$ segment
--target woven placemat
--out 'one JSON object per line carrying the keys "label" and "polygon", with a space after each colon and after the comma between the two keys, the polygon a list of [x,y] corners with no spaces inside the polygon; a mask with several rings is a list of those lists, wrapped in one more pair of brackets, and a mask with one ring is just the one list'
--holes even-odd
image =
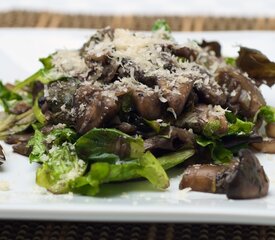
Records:
{"label": "woven placemat", "polygon": [[61,240],[61,239],[76,240],[82,239],[87,240],[91,239],[108,240],[173,240],[171,239],[180,240],[232,240],[260,240],[264,239],[271,240],[275,240],[275,227],[261,226],[233,225],[219,225],[197,224],[179,224],[131,223],[84,223],[38,222],[33,222],[8,221],[4,222],[0,222],[0,240],[21,239],[29,239],[38,240],[42,239]]}
{"label": "woven placemat", "polygon": [[[175,239],[224,240],[260,240],[264,239],[271,240],[275,240],[275,227],[269,226],[224,225],[194,224],[175,224],[145,223],[86,223],[66,222],[0,221],[0,240],[21,239],[35,239],[33,240],[48,239],[56,240],[63,239],[74,240],[83,239],[87,240],[92,239],[109,240],[135,240],[146,239],[150,240],[161,239],[168,240]],[[198,16],[103,16],[75,15],[40,12],[13,11],[11,12],[0,12],[0,27],[44,27],[67,28],[101,28],[107,26],[127,28],[135,30],[150,30],[154,21],[159,18],[163,18],[167,20],[174,31],[195,31],[238,30],[275,30],[275,18],[230,18]]]}
{"label": "woven placemat", "polygon": [[4,12],[0,13],[0,27],[48,27],[71,28],[100,28],[108,26],[126,28],[136,30],[150,30],[153,23],[156,19],[161,18],[166,19],[169,23],[173,31],[205,31],[228,30],[275,30],[275,18],[254,18],[218,17],[196,16],[102,16],[80,15],[73,15],[56,13],[42,12],[12,11],[10,12]]}

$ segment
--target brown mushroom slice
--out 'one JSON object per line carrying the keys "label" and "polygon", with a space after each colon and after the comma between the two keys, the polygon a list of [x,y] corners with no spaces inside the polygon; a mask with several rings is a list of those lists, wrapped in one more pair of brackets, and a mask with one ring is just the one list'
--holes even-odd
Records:
{"label": "brown mushroom slice", "polygon": [[269,187],[269,181],[266,175],[264,170],[256,156],[248,149],[243,149],[239,151],[239,157],[240,161],[236,169],[230,174],[226,178],[226,194],[229,199],[250,199],[263,197],[267,195]]}
{"label": "brown mushroom slice", "polygon": [[204,192],[215,193],[225,193],[224,184],[225,183],[224,178],[224,173],[228,168],[227,166],[221,165],[201,164],[197,164],[195,165],[189,166],[184,172],[182,179],[179,186],[179,189],[183,189],[189,187],[194,191]]}
{"label": "brown mushroom slice", "polygon": [[3,149],[3,148],[0,144],[0,165],[2,165],[6,160],[5,155]]}
{"label": "brown mushroom slice", "polygon": [[266,133],[268,137],[275,138],[275,123],[268,123],[266,126]]}
{"label": "brown mushroom slice", "polygon": [[8,136],[5,140],[6,143],[9,144],[16,144],[22,142],[28,142],[33,135],[33,133],[19,133],[17,134],[13,134]]}
{"label": "brown mushroom slice", "polygon": [[241,47],[239,53],[239,55],[236,62],[237,66],[243,71],[247,73],[251,77],[256,80],[256,84],[261,85],[259,84],[265,83],[270,86],[274,85],[275,83],[275,62],[270,61],[263,53],[255,49],[245,48],[247,47]]}
{"label": "brown mushroom slice", "polygon": [[83,86],[78,88],[76,92],[75,98],[76,120],[76,128],[77,132],[83,134],[95,127],[102,127],[104,123],[105,123],[116,115],[119,109],[115,92],[107,90],[105,91],[96,87],[90,86]]}
{"label": "brown mushroom slice", "polygon": [[210,52],[211,51],[213,51],[215,53],[216,57],[221,57],[221,45],[216,41],[208,41],[210,42],[203,40],[202,43],[199,44],[200,47],[205,48]]}
{"label": "brown mushroom slice", "polygon": [[151,120],[159,118],[161,114],[161,103],[159,99],[157,94],[153,91],[146,88],[145,89],[144,91],[138,89],[134,90],[133,95],[132,94],[134,104],[137,110],[142,117],[146,119]]}
{"label": "brown mushroom slice", "polygon": [[207,164],[190,166],[185,170],[179,186],[180,189],[191,187],[195,191],[215,193],[225,193],[229,199],[244,199],[259,198],[267,195],[269,186],[268,180],[263,168],[254,154],[249,149],[243,149],[239,151],[239,161],[234,161],[229,165],[215,165]]}
{"label": "brown mushroom slice", "polygon": [[18,115],[23,113],[31,109],[31,106],[27,103],[23,101],[19,101],[19,102],[14,105],[16,106],[14,106],[10,109],[10,113],[12,113]]}
{"label": "brown mushroom slice", "polygon": [[31,149],[32,148],[28,147],[28,142],[20,142],[12,146],[14,152],[24,156],[29,156],[30,152],[31,154]]}
{"label": "brown mushroom slice", "polygon": [[174,151],[184,147],[187,148],[193,148],[195,144],[195,139],[194,134],[189,131],[185,129],[173,127],[171,127],[166,131],[169,131],[165,137],[161,136],[154,136],[145,140],[144,143],[145,150],[167,150]]}
{"label": "brown mushroom slice", "polygon": [[169,107],[173,109],[175,112],[177,116],[181,114],[191,91],[192,91],[193,85],[192,83],[187,81],[185,82],[175,81],[164,79],[158,79],[158,84],[161,90],[163,97],[167,100]]}
{"label": "brown mushroom slice", "polygon": [[232,111],[236,114],[240,114],[245,117],[249,118],[253,118],[257,112],[262,106],[267,105],[261,93],[257,87],[252,83],[251,79],[231,69],[228,70],[222,70],[218,73],[217,78],[218,83],[226,89],[228,93],[227,96],[227,102],[226,106]]}
{"label": "brown mushroom slice", "polygon": [[175,45],[172,45],[168,46],[168,49],[171,49],[172,52],[175,56],[182,57],[188,60],[189,61],[195,61],[196,58],[198,54],[195,50],[185,46],[184,47]]}
{"label": "brown mushroom slice", "polygon": [[273,138],[266,138],[268,139],[264,139],[262,142],[258,143],[252,143],[251,145],[257,150],[264,153],[275,153],[275,139]]}

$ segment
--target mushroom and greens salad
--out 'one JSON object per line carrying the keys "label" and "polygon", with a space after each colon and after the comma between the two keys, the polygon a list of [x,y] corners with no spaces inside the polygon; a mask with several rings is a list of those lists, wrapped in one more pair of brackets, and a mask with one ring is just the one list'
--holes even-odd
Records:
{"label": "mushroom and greens salad", "polygon": [[[257,50],[241,47],[238,59],[222,57],[220,43],[204,41],[201,43],[190,41],[185,44],[178,44],[173,38],[166,22],[159,20],[154,24],[152,34],[134,33],[124,29],[107,28],[99,30],[78,50],[60,50],[40,60],[43,65],[41,69],[25,80],[14,84],[0,84],[0,98],[5,111],[0,114],[0,137],[13,146],[15,152],[28,156],[31,162],[41,163],[36,175],[36,183],[55,194],[71,192],[86,195],[97,195],[102,184],[113,182],[120,182],[137,178],[146,178],[158,189],[165,189],[169,187],[169,177],[165,171],[185,162],[185,166],[189,165],[184,174],[179,188],[191,187],[195,190],[211,192],[226,193],[229,198],[253,198],[265,196],[268,191],[268,180],[258,160],[249,148],[253,145],[259,150],[274,151],[274,139],[265,137],[264,133],[274,138],[275,109],[267,105],[257,86],[266,81],[270,87],[275,81],[275,64]],[[261,127],[266,126],[266,133],[259,132]],[[5,158],[2,153],[0,162],[4,162]],[[266,149],[266,144],[272,146]]]}

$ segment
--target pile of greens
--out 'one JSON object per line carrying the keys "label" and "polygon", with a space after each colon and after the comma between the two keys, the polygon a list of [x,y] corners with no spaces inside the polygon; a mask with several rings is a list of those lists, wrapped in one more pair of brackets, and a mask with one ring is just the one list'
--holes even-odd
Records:
{"label": "pile of greens", "polygon": [[[91,129],[83,134],[78,132],[69,123],[53,123],[49,121],[43,111],[43,91],[49,84],[59,81],[77,81],[66,74],[55,71],[55,67],[52,61],[53,54],[40,60],[44,67],[25,80],[14,85],[0,83],[0,99],[5,111],[0,114],[0,138],[5,140],[12,136],[18,136],[18,141],[9,141],[18,144],[23,144],[26,148],[31,163],[35,162],[41,164],[37,171],[36,178],[36,183],[53,193],[66,193],[71,192],[86,195],[95,195],[99,193],[101,185],[105,183],[126,181],[138,178],[146,178],[155,188],[163,190],[169,187],[169,178],[166,171],[182,163],[193,156],[201,156],[202,152],[210,156],[212,162],[218,164],[226,164],[231,161],[239,148],[248,147],[256,123],[261,119],[268,123],[275,122],[275,109],[269,106],[262,106],[253,118],[245,118],[226,109],[225,114],[228,129],[221,131],[221,121],[215,119],[206,123],[197,131],[190,127],[189,132],[194,138],[187,144],[180,135],[180,130],[174,127],[176,123],[169,117],[160,120],[158,119],[150,120],[140,116],[126,94],[123,99],[119,113],[120,119],[135,126],[137,130],[135,134],[127,134],[115,128],[105,127]],[[171,39],[171,29],[165,21],[159,20],[153,25],[153,31],[161,33],[164,39]],[[147,138],[172,143],[172,148],[161,151],[147,147]],[[226,58],[224,63],[236,68],[236,58]],[[29,134],[30,138],[20,141],[20,134]],[[179,57],[179,61],[189,62],[189,58]],[[236,144],[228,144],[229,139],[237,139]]]}

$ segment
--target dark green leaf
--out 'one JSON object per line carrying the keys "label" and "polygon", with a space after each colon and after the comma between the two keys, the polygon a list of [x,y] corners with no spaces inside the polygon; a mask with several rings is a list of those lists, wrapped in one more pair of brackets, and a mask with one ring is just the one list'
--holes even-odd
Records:
{"label": "dark green leaf", "polygon": [[141,137],[132,137],[122,132],[115,129],[109,129],[105,128],[99,129],[94,128],[84,135],[77,140],[76,145],[76,150],[80,157],[85,160],[91,158],[88,156],[93,156],[98,154],[109,153],[118,155],[121,159],[132,158],[139,158],[144,152],[144,146],[143,141]]}
{"label": "dark green leaf", "polygon": [[227,150],[219,140],[215,140],[209,139],[202,137],[198,137],[196,140],[199,145],[203,147],[208,147],[210,151],[213,161],[218,164],[221,163],[226,163],[231,161],[233,157],[233,153],[228,149]]}

